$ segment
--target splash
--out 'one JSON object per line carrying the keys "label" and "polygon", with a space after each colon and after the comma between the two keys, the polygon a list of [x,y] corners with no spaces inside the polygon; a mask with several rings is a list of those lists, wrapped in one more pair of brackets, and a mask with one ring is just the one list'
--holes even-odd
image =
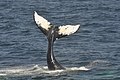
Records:
{"label": "splash", "polygon": [[29,76],[44,75],[56,75],[54,74],[58,75],[66,72],[67,74],[67,72],[80,71],[86,71],[90,70],[88,69],[87,68],[83,66],[84,67],[75,67],[67,68],[64,70],[48,70],[48,67],[46,66],[41,66],[43,67],[36,65],[35,65],[31,67],[26,66],[18,67],[20,66],[16,67],[15,67],[3,69],[0,70],[0,76]]}
{"label": "splash", "polygon": [[46,66],[33,65],[31,66],[32,65],[26,66],[20,66],[9,68],[0,69],[0,76],[43,76],[41,75],[48,76],[56,76],[61,75],[66,73],[69,74],[71,72],[89,71],[93,69],[98,68],[106,67],[107,64],[109,64],[109,61],[100,60],[97,60],[90,62],[88,65],[79,67],[70,67],[68,68],[67,66],[65,70],[48,70],[48,67]]}

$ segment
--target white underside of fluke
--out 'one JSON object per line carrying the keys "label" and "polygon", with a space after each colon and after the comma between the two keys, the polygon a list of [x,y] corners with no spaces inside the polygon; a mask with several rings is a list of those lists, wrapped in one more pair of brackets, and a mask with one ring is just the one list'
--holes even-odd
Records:
{"label": "white underside of fluke", "polygon": [[65,35],[69,35],[74,33],[79,29],[80,25],[66,25],[64,26],[60,26],[59,29],[59,34]]}
{"label": "white underside of fluke", "polygon": [[51,27],[50,24],[50,22],[49,22],[44,18],[42,16],[38,15],[36,11],[34,13],[34,17],[35,21],[38,26],[43,28],[47,30]]}
{"label": "white underside of fluke", "polygon": [[[79,29],[80,25],[80,24],[76,25],[65,25],[58,27],[59,31],[58,32],[59,35],[69,35],[74,33]],[[42,17],[43,16],[38,15],[38,14],[35,10],[34,15],[34,17],[35,21],[38,26],[38,27],[42,27],[44,29],[48,31],[49,29],[50,27],[51,29],[50,22],[49,21]]]}

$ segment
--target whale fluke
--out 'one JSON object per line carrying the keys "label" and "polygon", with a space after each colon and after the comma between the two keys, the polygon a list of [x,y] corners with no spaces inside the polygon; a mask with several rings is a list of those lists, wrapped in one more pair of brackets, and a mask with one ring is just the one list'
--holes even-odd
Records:
{"label": "whale fluke", "polygon": [[51,27],[50,22],[49,22],[44,18],[43,17],[38,15],[36,11],[34,11],[34,19],[36,23],[38,26],[38,28],[40,28],[42,32],[43,32],[46,36],[48,32]]}
{"label": "whale fluke", "polygon": [[51,70],[61,69],[65,69],[65,68],[61,66],[55,58],[54,54],[53,53],[53,46],[54,42],[56,39],[57,37],[58,39],[74,33],[80,28],[80,27],[79,23],[78,25],[65,25],[57,27],[56,27],[53,25],[47,20],[41,16],[39,15],[38,14],[35,10],[34,12],[34,19],[38,27],[47,37],[48,41],[48,45],[47,58],[48,69]]}
{"label": "whale fluke", "polygon": [[64,25],[66,26],[62,26],[58,27],[59,31],[58,29],[58,34],[57,38],[60,38],[74,33],[80,28],[80,25]]}

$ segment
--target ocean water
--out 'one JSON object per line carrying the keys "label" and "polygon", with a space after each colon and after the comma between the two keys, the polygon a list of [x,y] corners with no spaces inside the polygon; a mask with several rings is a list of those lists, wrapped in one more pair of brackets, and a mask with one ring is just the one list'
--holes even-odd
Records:
{"label": "ocean water", "polygon": [[[120,0],[0,0],[0,80],[120,80],[120,4]],[[69,24],[80,24],[81,26],[78,32],[74,34],[61,39],[57,40],[54,45],[54,53],[57,59],[61,64],[67,68],[67,70],[63,70],[49,71],[47,68],[46,56],[47,46],[47,40],[43,33],[38,29],[34,21],[33,16],[34,11],[37,11],[39,15],[44,17],[53,24],[57,26]]]}

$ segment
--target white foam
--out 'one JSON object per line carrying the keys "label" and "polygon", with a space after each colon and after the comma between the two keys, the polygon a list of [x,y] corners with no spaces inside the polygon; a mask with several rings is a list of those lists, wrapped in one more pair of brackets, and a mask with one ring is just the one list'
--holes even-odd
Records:
{"label": "white foam", "polygon": [[0,76],[6,76],[8,74],[0,74]]}
{"label": "white foam", "polygon": [[1,70],[0,71],[0,76],[4,76],[8,75],[11,76],[9,75],[16,76],[20,76],[25,75],[23,76],[30,75],[34,76],[37,75],[42,75],[46,74],[50,75],[55,74],[62,74],[62,72],[78,71],[85,71],[90,70],[84,67],[85,66],[81,67],[75,67],[67,68],[64,70],[48,70],[48,67],[46,66],[41,67],[37,65],[32,66],[34,67],[27,67],[29,66],[25,67],[21,67],[9,68]]}
{"label": "white foam", "polygon": [[78,67],[80,68],[74,67],[70,69],[72,70],[79,70],[88,71],[89,69],[83,66],[84,67]]}
{"label": "white foam", "polygon": [[66,70],[47,70],[49,71],[43,71],[46,73],[50,73],[48,74],[53,73],[60,73]]}

